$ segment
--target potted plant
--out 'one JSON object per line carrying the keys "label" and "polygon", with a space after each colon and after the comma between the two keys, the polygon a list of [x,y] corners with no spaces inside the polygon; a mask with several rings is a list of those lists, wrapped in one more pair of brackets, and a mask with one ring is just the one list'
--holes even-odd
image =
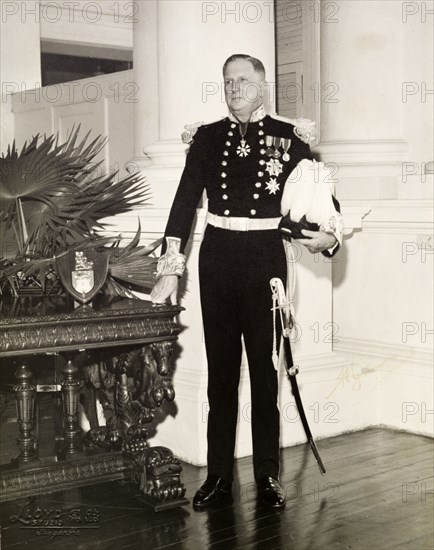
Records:
{"label": "potted plant", "polygon": [[103,235],[107,225],[102,220],[147,204],[150,195],[149,188],[140,174],[131,174],[119,180],[118,173],[101,174],[102,161],[95,160],[108,141],[100,136],[90,142],[89,133],[82,139],[78,138],[80,127],[76,127],[64,143],[59,143],[58,135],[44,136],[37,135],[18,152],[14,142],[0,159],[0,235],[2,246],[0,261],[0,293],[9,293],[16,297],[28,291],[44,294],[64,293],[56,268],[56,260],[73,250],[96,250],[108,256],[108,274],[102,289],[105,293],[131,297],[131,290],[144,287],[149,288],[153,286],[157,260],[152,254],[162,241],[157,241],[146,247],[140,246],[140,224],[133,240],[123,247],[121,236],[111,237]]}

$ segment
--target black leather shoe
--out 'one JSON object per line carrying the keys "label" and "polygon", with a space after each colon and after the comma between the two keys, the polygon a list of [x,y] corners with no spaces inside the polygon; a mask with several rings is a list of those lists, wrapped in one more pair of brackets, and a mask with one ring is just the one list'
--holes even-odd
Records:
{"label": "black leather shoe", "polygon": [[202,509],[212,505],[218,502],[228,501],[232,501],[232,495],[231,491],[232,483],[226,481],[221,477],[214,475],[208,476],[204,483],[196,493],[193,499],[193,507],[195,508]]}
{"label": "black leather shoe", "polygon": [[268,506],[274,508],[285,508],[286,500],[283,488],[281,486],[277,480],[271,477],[264,477],[259,480],[257,484],[258,495],[258,499],[263,503]]}

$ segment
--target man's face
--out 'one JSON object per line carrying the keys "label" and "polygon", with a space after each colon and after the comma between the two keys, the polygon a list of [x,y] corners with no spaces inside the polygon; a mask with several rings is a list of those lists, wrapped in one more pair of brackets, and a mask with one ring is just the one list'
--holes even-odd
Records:
{"label": "man's face", "polygon": [[230,111],[236,114],[249,115],[262,104],[263,96],[264,81],[262,75],[254,70],[253,66],[248,60],[241,59],[229,63],[224,74],[225,98]]}

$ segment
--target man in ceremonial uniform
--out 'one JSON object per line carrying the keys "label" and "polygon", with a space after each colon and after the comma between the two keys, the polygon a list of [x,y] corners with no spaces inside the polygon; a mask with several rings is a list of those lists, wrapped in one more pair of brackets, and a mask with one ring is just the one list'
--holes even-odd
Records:
{"label": "man in ceremonial uniform", "polygon": [[[226,101],[229,109],[229,116],[218,122],[193,128],[190,133],[191,143],[184,170],[173,204],[165,233],[165,243],[157,274],[158,280],[151,294],[154,303],[164,303],[169,297],[176,298],[178,279],[182,274],[185,263],[184,249],[188,240],[197,206],[205,189],[208,197],[207,224],[199,256],[200,293],[208,364],[208,477],[193,499],[193,507],[203,508],[222,500],[231,498],[238,405],[238,390],[243,337],[248,360],[251,388],[253,459],[254,474],[260,500],[271,507],[280,508],[285,505],[285,496],[279,481],[279,433],[278,386],[277,373],[272,360],[273,336],[273,322],[270,278],[279,277],[286,284],[287,262],[281,234],[278,228],[281,218],[281,201],[286,181],[302,160],[312,160],[307,129],[267,116],[262,103],[265,84],[265,70],[261,61],[246,55],[238,54],[230,57],[223,68]],[[327,228],[316,231],[303,231],[304,238],[298,240],[312,252],[323,252],[328,255],[335,253],[342,235],[335,219]]]}

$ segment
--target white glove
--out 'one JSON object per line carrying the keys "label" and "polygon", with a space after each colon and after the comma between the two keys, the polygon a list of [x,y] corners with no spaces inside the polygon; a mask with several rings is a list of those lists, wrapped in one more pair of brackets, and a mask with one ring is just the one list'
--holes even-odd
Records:
{"label": "white glove", "polygon": [[151,299],[153,303],[158,304],[162,304],[166,303],[167,299],[170,299],[170,303],[173,305],[177,305],[177,299],[178,281],[179,277],[176,275],[162,275],[158,280],[153,289],[151,293]]}

